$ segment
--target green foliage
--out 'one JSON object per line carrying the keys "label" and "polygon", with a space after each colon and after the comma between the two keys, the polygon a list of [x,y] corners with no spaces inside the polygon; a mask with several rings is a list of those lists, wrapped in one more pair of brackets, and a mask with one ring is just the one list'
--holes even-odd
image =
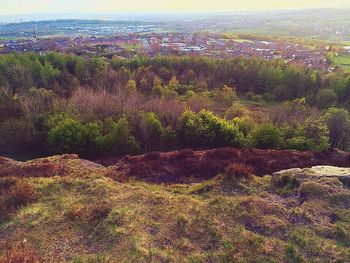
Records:
{"label": "green foliage", "polygon": [[249,136],[249,144],[253,147],[255,147],[265,149],[275,149],[280,147],[283,141],[282,134],[279,128],[272,124],[266,123],[268,124],[263,124],[256,127]]}
{"label": "green foliage", "polygon": [[[77,153],[83,156],[89,156],[97,154],[99,152],[101,140],[102,139],[101,128],[99,124],[95,122],[89,123],[85,125],[74,119],[69,117],[65,117],[60,121],[53,127],[51,127],[48,133],[48,143],[50,148],[52,152],[57,153]],[[59,118],[54,116],[53,119]],[[54,123],[51,120],[50,123]]]}
{"label": "green foliage", "polygon": [[126,118],[122,118],[115,122],[109,119],[108,122],[109,130],[108,134],[103,137],[102,142],[102,151],[106,154],[135,154],[140,151],[140,147],[134,136],[131,133],[128,122]]}
{"label": "green foliage", "polygon": [[301,151],[305,151],[313,149],[315,146],[315,145],[312,140],[304,136],[298,136],[286,140],[286,143],[285,148],[288,149],[292,149]]}
{"label": "green foliage", "polygon": [[347,149],[349,142],[350,116],[348,111],[344,109],[331,108],[326,112],[325,116],[325,120],[328,126],[329,132],[329,137],[331,146],[334,150],[334,148]]}
{"label": "green foliage", "polygon": [[238,128],[240,132],[242,132],[245,137],[247,137],[254,128],[254,127],[256,124],[252,118],[248,116],[245,116],[241,117],[237,117],[232,120],[232,121]]}
{"label": "green foliage", "polygon": [[105,122],[105,135],[103,132],[101,123],[97,122],[90,122],[85,125],[74,119],[63,114],[56,114],[51,117],[48,122],[49,131],[48,134],[48,141],[51,151],[57,153],[77,153],[83,156],[95,156],[100,154],[104,155],[119,154],[134,154],[139,152],[140,147],[134,136],[131,133],[128,122],[126,118],[121,118],[116,122],[110,119]]}
{"label": "green foliage", "polygon": [[[221,59],[198,57],[137,57],[125,60],[74,56],[52,52],[42,55],[33,53],[17,54],[13,53],[0,56],[0,152],[20,152],[38,145],[41,152],[47,152],[43,137],[49,140],[48,148],[55,153],[74,152],[87,156],[110,153],[115,154],[134,153],[141,151],[165,150],[175,148],[181,145],[195,147],[250,146],[262,148],[280,148],[317,151],[327,149],[330,143],[332,148],[348,149],[348,143],[350,118],[346,110],[331,108],[335,106],[350,107],[350,78],[338,72],[325,73],[298,65],[287,65],[281,60],[268,61],[258,58],[239,58]],[[288,100],[284,114],[280,119],[263,115],[265,111],[234,102],[238,99],[238,95],[246,94],[247,99],[255,101],[267,100],[271,103]],[[87,98],[84,91],[105,87],[107,93],[101,92],[98,98],[93,92],[87,101],[92,110],[81,103],[77,98],[77,86],[81,92],[81,98]],[[321,121],[317,115],[307,115],[314,110],[310,105],[319,109],[330,108]],[[117,119],[122,116],[127,119],[112,125],[104,121],[109,117]],[[83,117],[80,113],[85,108],[89,109],[89,117]],[[67,112],[46,117],[57,110]],[[195,112],[183,111],[187,106]],[[211,109],[217,116],[210,112],[201,109]],[[111,100],[103,100],[110,95]]]}
{"label": "green foliage", "polygon": [[182,115],[179,121],[179,133],[183,144],[187,146],[201,147],[205,147],[242,146],[243,139],[243,135],[234,124],[231,123],[224,119],[222,119],[216,116],[210,111],[203,110],[197,114],[191,111],[185,111]]}
{"label": "green foliage", "polygon": [[317,95],[316,102],[317,107],[322,109],[325,108],[329,108],[335,105],[337,101],[337,96],[334,90],[328,89],[322,89],[320,90],[319,90]]}
{"label": "green foliage", "polygon": [[177,140],[177,136],[176,132],[172,127],[168,126],[169,127],[164,128],[162,134],[162,139],[161,137],[162,145],[163,149],[170,149],[175,148],[178,142]]}

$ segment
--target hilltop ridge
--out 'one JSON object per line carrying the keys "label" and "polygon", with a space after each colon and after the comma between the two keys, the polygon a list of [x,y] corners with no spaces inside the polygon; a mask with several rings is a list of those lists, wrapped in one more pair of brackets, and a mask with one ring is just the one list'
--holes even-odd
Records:
{"label": "hilltop ridge", "polygon": [[[349,155],[341,152],[314,153],[290,151],[250,150],[239,150],[232,148],[203,151],[185,151],[165,153],[150,153],[141,156],[125,157],[117,161],[109,160],[113,165],[105,166],[81,159],[76,155],[55,156],[22,162],[0,157],[0,205],[3,209],[0,218],[0,262],[242,262],[345,262],[350,256],[349,216],[350,206],[349,181],[339,180],[349,173],[349,168],[322,166],[304,169],[296,168],[273,173],[267,172],[281,169],[273,162],[279,157],[282,162],[280,167],[309,167],[315,164],[339,164],[345,166]],[[243,156],[249,154],[256,159],[264,157],[268,165],[264,172],[244,161]],[[254,176],[259,172],[266,176]],[[334,173],[344,176],[329,176]],[[161,179],[168,170],[169,175]],[[199,178],[196,170],[201,170]]]}

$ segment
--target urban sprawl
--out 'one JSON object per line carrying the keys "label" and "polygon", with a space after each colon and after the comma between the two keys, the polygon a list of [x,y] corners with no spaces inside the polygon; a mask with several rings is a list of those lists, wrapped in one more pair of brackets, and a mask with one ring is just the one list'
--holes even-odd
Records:
{"label": "urban sprawl", "polygon": [[49,38],[38,38],[34,30],[32,37],[25,39],[6,40],[0,41],[0,53],[19,52],[26,52],[30,51],[43,53],[53,51],[79,54],[80,55],[98,55],[117,56],[128,58],[137,55],[146,55],[150,56],[165,55],[195,55],[222,58],[242,56],[247,57],[255,56],[263,58],[267,60],[276,59],[282,59],[288,63],[301,64],[307,66],[324,70],[333,70],[326,58],[326,54],[329,48],[325,46],[318,49],[312,49],[303,45],[282,40],[278,41],[251,40],[245,39],[234,39],[226,38],[219,34],[208,34],[200,33],[196,34],[188,33],[160,33],[138,34],[134,33],[126,34],[118,34],[111,36],[63,37]]}

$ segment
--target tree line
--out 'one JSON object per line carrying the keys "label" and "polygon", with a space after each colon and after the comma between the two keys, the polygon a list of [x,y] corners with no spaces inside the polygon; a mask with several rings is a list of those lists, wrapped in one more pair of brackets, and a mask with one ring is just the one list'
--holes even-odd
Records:
{"label": "tree line", "polygon": [[22,54],[13,53],[0,56],[0,154],[17,155],[74,152],[87,157],[96,157],[111,154],[131,154],[156,150],[169,150],[183,147],[208,148],[228,146],[310,150],[321,150],[331,148],[348,149],[347,139],[349,127],[350,78],[342,72],[322,72],[311,68],[295,65],[288,65],[282,60],[267,61],[259,58],[246,58],[218,59],[202,57],[137,57],[132,59],[87,57],[55,53],[42,54],[28,53]]}

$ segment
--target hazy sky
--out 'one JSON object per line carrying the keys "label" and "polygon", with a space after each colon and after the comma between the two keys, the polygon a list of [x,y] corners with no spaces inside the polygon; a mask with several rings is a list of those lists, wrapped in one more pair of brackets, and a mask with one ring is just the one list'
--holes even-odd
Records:
{"label": "hazy sky", "polygon": [[180,12],[184,11],[191,12],[226,11],[257,10],[285,9],[298,8],[319,8],[330,7],[339,8],[350,7],[350,0],[0,0],[0,15],[13,15],[39,13],[85,13],[83,12],[96,13],[127,12]]}

